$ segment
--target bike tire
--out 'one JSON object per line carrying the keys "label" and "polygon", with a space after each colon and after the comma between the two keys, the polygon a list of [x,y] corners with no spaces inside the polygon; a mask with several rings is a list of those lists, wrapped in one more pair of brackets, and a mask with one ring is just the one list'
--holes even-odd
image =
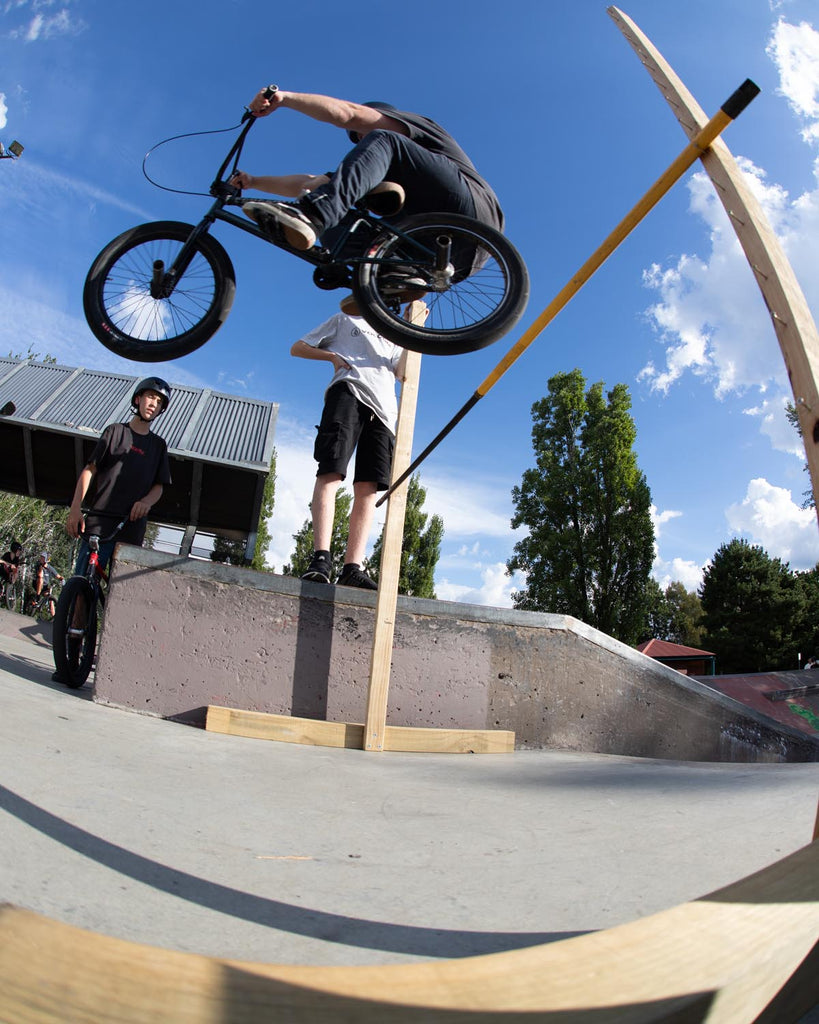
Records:
{"label": "bike tire", "polygon": [[86,320],[95,337],[109,350],[125,358],[141,362],[159,362],[187,355],[207,342],[224,322],[231,308],[235,292],[235,272],[228,254],[219,242],[205,233],[195,243],[194,257],[169,298],[154,299],[150,293],[154,261],[161,259],[167,269],[195,228],[183,222],[161,221],[141,225],[124,232],[110,242],[95,259],[87,275],[83,292],[83,303]]}
{"label": "bike tire", "polygon": [[[90,673],[96,648],[97,626],[97,600],[91,584],[83,576],[74,576],[65,583],[58,600],[52,628],[52,643],[54,660],[57,673],[69,688],[79,688],[84,684]],[[82,597],[87,612],[85,624],[79,635],[72,627],[78,602]]]}
{"label": "bike tire", "polygon": [[[522,316],[529,297],[529,277],[524,261],[510,241],[500,232],[471,218],[453,214],[423,214],[406,218],[378,234],[368,248],[366,261],[356,264],[353,279],[353,293],[363,318],[378,332],[398,345],[424,354],[457,355],[483,348],[505,335]],[[403,318],[401,308],[388,290],[388,278],[395,275],[395,263],[430,281],[437,241],[442,236],[448,237],[452,243],[450,264],[455,271],[447,285],[431,283],[422,300],[430,311],[424,324],[411,324]]]}
{"label": "bike tire", "polygon": [[4,589],[3,598],[3,602],[9,610],[14,611],[18,602],[17,587],[13,584],[7,584]]}

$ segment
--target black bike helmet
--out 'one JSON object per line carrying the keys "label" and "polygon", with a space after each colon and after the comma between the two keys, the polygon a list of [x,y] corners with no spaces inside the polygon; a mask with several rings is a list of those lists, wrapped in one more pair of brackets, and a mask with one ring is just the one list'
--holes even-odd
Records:
{"label": "black bike helmet", "polygon": [[171,389],[169,384],[161,378],[154,376],[142,379],[136,386],[132,395],[131,404],[135,409],[137,406],[137,400],[140,394],[147,390],[154,390],[162,396],[162,406],[160,414],[166,411],[169,405],[171,396]]}
{"label": "black bike helmet", "polygon": [[22,544],[16,541],[11,543],[10,550],[13,555],[23,550]]}
{"label": "black bike helmet", "polygon": [[[396,112],[399,110],[394,105],[380,101],[368,101],[361,105],[370,107],[374,109],[381,110],[389,114],[391,112]],[[361,138],[357,132],[353,131],[347,131],[348,136],[352,142],[357,144]]]}

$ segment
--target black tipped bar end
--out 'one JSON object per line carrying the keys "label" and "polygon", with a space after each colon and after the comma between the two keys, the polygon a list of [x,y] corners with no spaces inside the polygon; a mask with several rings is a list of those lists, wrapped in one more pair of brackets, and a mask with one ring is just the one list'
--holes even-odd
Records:
{"label": "black tipped bar end", "polygon": [[760,88],[750,79],[746,79],[744,83],[736,90],[722,106],[721,109],[725,114],[733,120],[737,117],[760,92]]}

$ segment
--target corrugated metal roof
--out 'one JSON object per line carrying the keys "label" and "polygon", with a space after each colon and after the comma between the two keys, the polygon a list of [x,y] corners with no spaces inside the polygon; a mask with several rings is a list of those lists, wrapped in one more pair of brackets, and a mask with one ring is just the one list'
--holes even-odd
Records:
{"label": "corrugated metal roof", "polygon": [[[32,361],[2,358],[0,362],[0,407],[8,401],[15,403],[16,410],[9,422],[81,435],[98,434],[108,423],[130,418],[130,399],[134,387],[149,371],[136,377]],[[278,404],[171,383],[173,397],[168,412],[155,422],[154,431],[165,439],[171,454],[267,472],[271,457]]]}

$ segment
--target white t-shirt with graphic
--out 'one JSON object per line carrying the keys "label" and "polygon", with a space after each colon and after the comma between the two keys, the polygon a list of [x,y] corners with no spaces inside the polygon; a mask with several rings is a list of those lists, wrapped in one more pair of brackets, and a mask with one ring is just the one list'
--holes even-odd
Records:
{"label": "white t-shirt with graphic", "polygon": [[396,380],[395,373],[403,350],[377,333],[363,318],[338,313],[300,339],[312,347],[334,352],[341,356],[350,364],[350,369],[342,368],[335,373],[328,388],[342,381],[348,385],[358,399],[374,412],[394,435],[397,417]]}

